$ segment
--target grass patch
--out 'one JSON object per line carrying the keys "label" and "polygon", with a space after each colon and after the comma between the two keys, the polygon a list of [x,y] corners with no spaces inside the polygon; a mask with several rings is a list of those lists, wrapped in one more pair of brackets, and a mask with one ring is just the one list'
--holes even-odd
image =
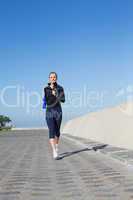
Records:
{"label": "grass patch", "polygon": [[12,126],[8,127],[0,127],[0,132],[3,131],[1,132],[6,131],[13,129],[12,128]]}

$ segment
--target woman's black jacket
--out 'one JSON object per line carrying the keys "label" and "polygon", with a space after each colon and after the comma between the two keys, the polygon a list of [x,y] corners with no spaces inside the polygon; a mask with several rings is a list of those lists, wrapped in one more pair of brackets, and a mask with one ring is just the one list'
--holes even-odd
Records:
{"label": "woman's black jacket", "polygon": [[47,108],[59,106],[61,106],[60,102],[64,102],[63,103],[65,102],[65,95],[63,87],[58,84],[55,82],[54,87],[55,92],[56,90],[56,95],[53,95],[52,92],[52,88],[50,87],[50,83],[47,84],[49,85],[44,88],[44,93],[46,102]]}

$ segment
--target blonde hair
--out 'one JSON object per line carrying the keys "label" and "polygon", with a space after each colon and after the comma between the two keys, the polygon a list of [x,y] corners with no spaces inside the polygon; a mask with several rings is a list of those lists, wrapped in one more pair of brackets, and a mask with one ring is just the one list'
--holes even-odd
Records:
{"label": "blonde hair", "polygon": [[53,71],[49,73],[49,78],[51,74],[55,74],[57,80],[58,76],[57,73]]}

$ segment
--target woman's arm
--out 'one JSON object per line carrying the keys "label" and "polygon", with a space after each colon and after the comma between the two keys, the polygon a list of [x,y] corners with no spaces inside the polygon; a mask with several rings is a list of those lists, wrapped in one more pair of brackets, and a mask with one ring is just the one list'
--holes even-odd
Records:
{"label": "woman's arm", "polygon": [[47,105],[49,105],[53,104],[53,105],[58,102],[63,102],[64,104],[65,100],[65,95],[63,87],[60,86],[55,89],[53,89],[53,90],[46,87],[45,89],[44,87],[44,92]]}
{"label": "woman's arm", "polygon": [[57,98],[56,97],[52,92],[52,90],[46,87],[45,86],[44,91],[46,102],[46,104],[48,105],[55,104],[53,103],[57,102]]}
{"label": "woman's arm", "polygon": [[44,94],[43,100],[43,104],[42,108],[45,109],[46,107],[46,99]]}
{"label": "woman's arm", "polygon": [[58,97],[57,95],[58,100],[64,103],[65,101],[65,95],[63,87],[60,87],[58,90]]}

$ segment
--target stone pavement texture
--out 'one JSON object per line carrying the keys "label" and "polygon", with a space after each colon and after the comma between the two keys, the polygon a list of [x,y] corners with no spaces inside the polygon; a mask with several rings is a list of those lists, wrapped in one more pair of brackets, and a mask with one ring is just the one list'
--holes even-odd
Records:
{"label": "stone pavement texture", "polygon": [[[60,145],[60,160],[53,160],[51,149],[48,142],[48,130],[13,130],[15,131],[4,132],[0,132],[0,200],[133,200],[133,170],[118,160],[98,151],[88,150],[88,152],[84,146],[88,145],[83,142],[81,146],[74,137],[71,141],[71,139],[64,135],[61,136]],[[106,151],[105,147],[104,151]]]}

